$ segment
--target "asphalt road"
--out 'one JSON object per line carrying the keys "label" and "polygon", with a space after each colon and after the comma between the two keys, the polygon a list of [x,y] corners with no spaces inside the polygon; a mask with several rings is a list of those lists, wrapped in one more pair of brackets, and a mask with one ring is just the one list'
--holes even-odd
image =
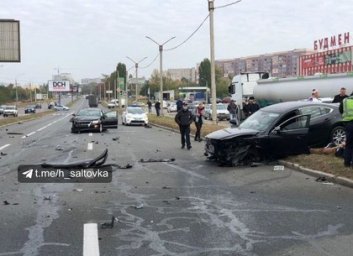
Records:
{"label": "asphalt road", "polygon": [[[352,190],[342,186],[317,182],[314,178],[289,169],[274,171],[274,165],[244,168],[219,167],[214,163],[206,161],[203,155],[203,143],[194,142],[190,151],[180,148],[179,134],[157,128],[131,127],[121,126],[117,129],[101,133],[89,133],[71,134],[69,120],[71,111],[52,114],[37,120],[0,128],[0,202],[0,255],[66,255],[90,255],[99,247],[100,255],[291,255],[315,256],[320,255],[349,256],[353,251],[353,219]],[[17,178],[17,167],[21,164],[33,164],[51,161],[68,162],[95,157],[108,147],[109,152],[107,162],[123,166],[129,163],[134,166],[129,169],[113,168],[113,181],[109,183],[59,183],[18,183]],[[143,163],[139,159],[168,159],[175,158],[175,162],[161,162]],[[113,215],[117,220],[113,228],[102,229],[101,224],[110,221]],[[71,109],[76,110],[85,106],[86,102],[82,99]]]}

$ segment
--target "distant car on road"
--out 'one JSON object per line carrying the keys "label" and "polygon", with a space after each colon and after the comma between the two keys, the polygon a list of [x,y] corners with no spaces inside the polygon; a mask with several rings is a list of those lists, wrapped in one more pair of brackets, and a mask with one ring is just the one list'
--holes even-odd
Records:
{"label": "distant car on road", "polygon": [[104,113],[101,109],[97,108],[86,108],[78,111],[78,113],[74,114],[70,121],[72,122],[71,133],[78,133],[82,131],[96,131],[101,132],[107,129],[111,128],[115,129],[118,127],[118,123],[117,112],[113,111]]}
{"label": "distant car on road", "polygon": [[175,102],[171,102],[168,104],[167,111],[168,113],[172,112],[176,112],[177,110],[177,106]]}
{"label": "distant car on road", "polygon": [[24,110],[25,115],[26,114],[31,113],[36,113],[36,109],[35,105],[31,105],[27,106]]}
{"label": "distant car on road", "polygon": [[0,115],[2,115],[6,106],[7,105],[0,105]]}
{"label": "distant car on road", "polygon": [[17,117],[18,115],[18,111],[16,106],[14,105],[9,105],[5,106],[3,114],[5,118],[6,117],[12,115],[12,116]]}
{"label": "distant car on road", "polygon": [[[219,103],[215,106],[217,106],[217,119],[221,121],[222,120],[230,120],[230,114],[228,110],[227,109],[227,104]],[[205,109],[205,119],[207,119],[212,120],[212,105],[210,104],[208,104]]]}
{"label": "distant car on road", "polygon": [[127,107],[125,111],[123,112],[122,117],[122,124],[125,125],[147,125],[148,123],[148,117],[146,112],[140,107]]}
{"label": "distant car on road", "polygon": [[117,99],[113,99],[108,103],[107,107],[110,108],[114,108],[119,106],[119,100]]}
{"label": "distant car on road", "polygon": [[62,105],[56,105],[55,107],[54,105],[54,110],[59,111],[68,111],[69,109],[69,107]]}

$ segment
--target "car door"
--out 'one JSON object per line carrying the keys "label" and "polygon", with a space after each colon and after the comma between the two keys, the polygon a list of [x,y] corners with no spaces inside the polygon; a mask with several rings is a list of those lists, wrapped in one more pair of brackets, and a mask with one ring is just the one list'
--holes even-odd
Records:
{"label": "car door", "polygon": [[310,122],[310,115],[297,115],[287,119],[283,122],[273,128],[270,132],[268,136],[268,144],[267,153],[269,153],[276,157],[282,157],[297,154],[308,153],[308,134]]}
{"label": "car door", "polygon": [[326,144],[328,140],[330,134],[331,128],[331,122],[330,115],[333,111],[333,108],[325,106],[313,105],[315,106],[306,106],[299,109],[302,114],[310,114],[311,116],[310,120],[309,137],[309,142],[308,140],[309,145],[317,146],[321,146]]}
{"label": "car door", "polygon": [[115,129],[118,128],[118,116],[116,111],[110,111],[105,113],[104,113],[102,121],[103,127],[103,129],[107,129],[111,128]]}

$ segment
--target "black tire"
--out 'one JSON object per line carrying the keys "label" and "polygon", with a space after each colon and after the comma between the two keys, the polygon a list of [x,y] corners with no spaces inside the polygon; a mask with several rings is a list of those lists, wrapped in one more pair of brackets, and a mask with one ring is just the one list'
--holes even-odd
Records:
{"label": "black tire", "polygon": [[333,128],[330,135],[330,142],[332,142],[338,145],[343,143],[345,139],[345,128],[342,126],[337,126]]}

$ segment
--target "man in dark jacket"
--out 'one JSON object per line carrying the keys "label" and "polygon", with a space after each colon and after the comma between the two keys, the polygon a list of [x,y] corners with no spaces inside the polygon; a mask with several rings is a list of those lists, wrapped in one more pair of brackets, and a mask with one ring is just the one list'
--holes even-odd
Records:
{"label": "man in dark jacket", "polygon": [[183,101],[180,99],[178,99],[176,103],[177,108],[177,112],[179,112],[182,108]]}
{"label": "man in dark jacket", "polygon": [[177,113],[175,117],[175,121],[179,126],[181,135],[181,139],[182,149],[185,148],[185,142],[189,151],[192,147],[191,148],[190,135],[190,125],[193,121],[193,114],[189,111],[187,103],[184,102],[182,106],[182,110],[181,110]]}
{"label": "man in dark jacket", "polygon": [[335,95],[333,100],[332,103],[341,103],[343,100],[344,99],[349,96],[347,95],[346,94],[346,90],[343,86],[340,90],[340,93],[337,95]]}
{"label": "man in dark jacket", "polygon": [[158,101],[156,102],[155,103],[155,108],[157,117],[158,116],[160,116],[160,113],[161,105],[159,101]]}

